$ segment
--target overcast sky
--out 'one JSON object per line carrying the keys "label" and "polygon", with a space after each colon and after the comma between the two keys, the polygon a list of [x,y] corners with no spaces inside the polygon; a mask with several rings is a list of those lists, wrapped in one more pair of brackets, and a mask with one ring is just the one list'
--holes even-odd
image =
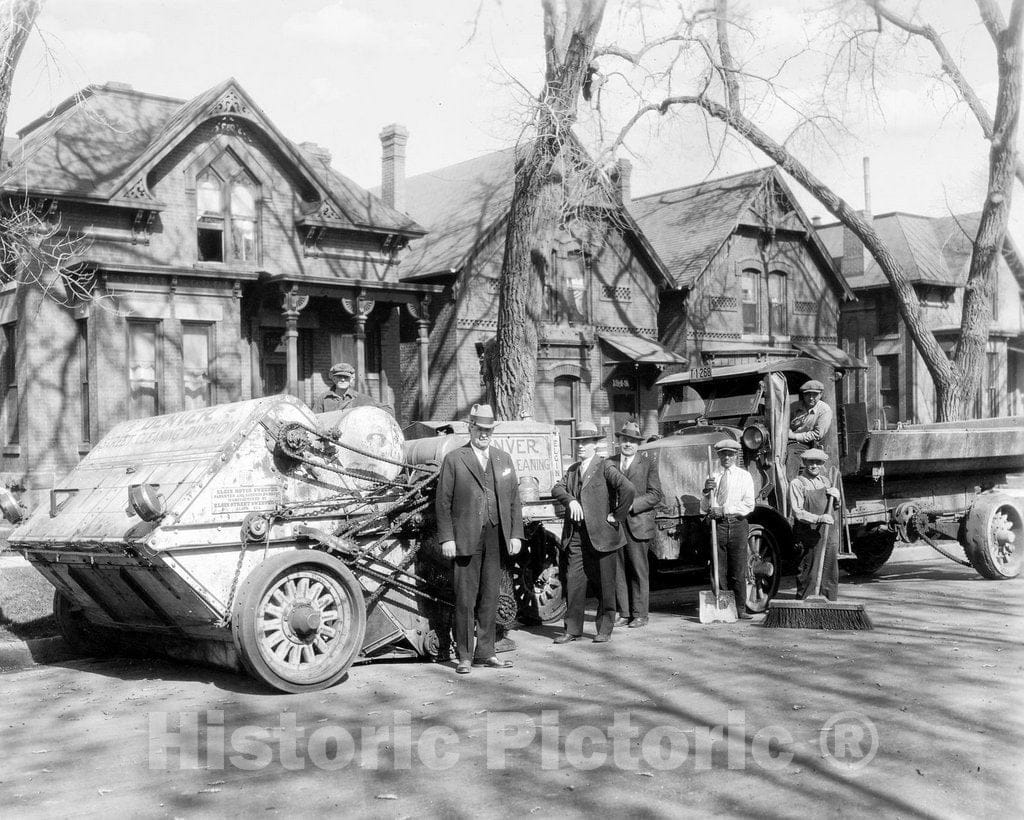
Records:
{"label": "overcast sky", "polygon": [[[84,85],[116,79],[148,92],[188,99],[233,75],[288,137],[296,141],[314,141],[331,149],[334,167],[367,187],[379,184],[380,128],[395,121],[409,128],[408,172],[413,175],[508,146],[518,134],[524,91],[539,89],[543,66],[540,0],[484,0],[480,17],[476,0],[47,0],[38,29],[27,46],[14,85],[8,128],[12,133]],[[861,156],[871,155],[872,203],[875,214],[895,210],[932,214],[979,209],[987,167],[987,148],[971,115],[925,79],[935,67],[930,51],[906,49],[907,63],[913,71],[884,82],[880,108],[853,117],[855,134],[836,144],[836,153],[820,150],[811,155],[813,170],[856,207],[862,206]],[[635,166],[633,191],[640,195],[768,164],[765,158],[730,142],[716,159],[713,154],[718,142],[692,117],[679,123],[645,122],[630,143]],[[977,21],[973,2],[919,2],[965,63],[971,80],[988,101],[995,96],[995,63],[990,40]],[[820,15],[821,2],[750,2],[752,43],[737,42],[738,49],[760,47],[771,54],[778,44],[795,43]],[[611,0],[601,41],[630,39]],[[801,197],[809,212],[830,218],[812,199]],[[55,56],[45,59],[44,38]]]}

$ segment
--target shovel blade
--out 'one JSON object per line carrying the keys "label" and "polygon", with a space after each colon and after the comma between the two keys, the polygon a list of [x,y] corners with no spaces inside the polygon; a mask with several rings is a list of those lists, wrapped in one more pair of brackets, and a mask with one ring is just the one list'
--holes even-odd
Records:
{"label": "shovel blade", "polygon": [[699,622],[704,624],[717,622],[726,623],[736,622],[738,618],[735,599],[731,592],[716,594],[712,591],[700,591],[699,596]]}

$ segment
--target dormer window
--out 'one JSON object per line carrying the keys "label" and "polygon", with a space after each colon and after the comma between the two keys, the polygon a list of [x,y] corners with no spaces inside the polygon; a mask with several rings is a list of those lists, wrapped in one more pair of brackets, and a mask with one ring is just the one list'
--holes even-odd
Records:
{"label": "dormer window", "polygon": [[[255,263],[258,250],[258,186],[243,168],[233,161],[234,168],[224,169],[235,172],[230,176],[220,173],[212,166],[207,168],[196,178],[197,220],[197,259],[202,262]],[[219,160],[215,165],[228,164]]]}

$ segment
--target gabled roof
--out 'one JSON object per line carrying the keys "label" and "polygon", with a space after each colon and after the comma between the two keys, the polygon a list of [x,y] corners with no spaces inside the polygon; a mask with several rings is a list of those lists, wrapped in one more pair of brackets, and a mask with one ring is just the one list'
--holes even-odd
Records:
{"label": "gabled roof", "polygon": [[[428,235],[413,242],[401,266],[403,280],[424,279],[460,270],[477,248],[498,230],[503,230],[510,208],[514,190],[516,160],[522,155],[525,147],[513,147],[406,179],[406,201],[409,213],[429,231]],[[616,202],[617,220],[636,241],[653,274],[665,284],[671,284],[669,272],[630,213]],[[584,150],[576,143],[577,150]]]}
{"label": "gabled roof", "polygon": [[630,207],[633,214],[670,271],[677,287],[689,287],[701,274],[735,230],[743,213],[772,172],[769,167],[633,199]]}
{"label": "gabled roof", "polygon": [[839,287],[849,299],[853,294],[839,270],[833,265],[831,256],[816,236],[811,223],[776,167],[771,166],[637,198],[632,201],[631,210],[640,226],[668,267],[678,288],[689,288],[701,277],[720,250],[743,222],[750,221],[749,209],[763,188],[771,183],[786,197],[807,239],[810,249],[818,258],[826,273],[835,279]]}
{"label": "gabled roof", "polygon": [[37,119],[19,132],[21,143],[6,155],[0,178],[0,188],[5,191],[97,201],[109,204],[160,208],[146,188],[145,176],[155,165],[205,120],[228,116],[260,130],[273,150],[318,192],[323,204],[317,218],[332,226],[417,235],[423,232],[410,218],[393,209],[321,161],[315,161],[286,139],[234,79],[227,79],[187,102],[140,92],[118,83],[89,87],[58,105],[51,115]]}
{"label": "gabled roof", "polygon": [[[938,217],[931,217],[899,212],[876,215],[872,220],[876,232],[895,257],[910,283],[962,287],[966,282],[975,237],[980,219],[980,213],[975,213]],[[866,255],[863,275],[849,276],[850,285],[856,290],[888,286],[888,282],[874,258]],[[818,227],[819,234],[834,259],[840,260],[844,254],[844,230],[841,223]],[[1015,251],[1011,241],[1004,250],[1004,256]]]}

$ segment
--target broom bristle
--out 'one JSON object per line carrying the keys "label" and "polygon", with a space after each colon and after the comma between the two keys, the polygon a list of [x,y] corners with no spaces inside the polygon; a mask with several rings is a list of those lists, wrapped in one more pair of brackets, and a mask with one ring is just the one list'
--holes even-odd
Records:
{"label": "broom bristle", "polygon": [[809,606],[801,606],[801,601],[786,601],[784,607],[772,602],[763,625],[768,628],[801,628],[827,630],[868,630],[874,628],[864,607],[846,604],[834,607],[815,603]]}

